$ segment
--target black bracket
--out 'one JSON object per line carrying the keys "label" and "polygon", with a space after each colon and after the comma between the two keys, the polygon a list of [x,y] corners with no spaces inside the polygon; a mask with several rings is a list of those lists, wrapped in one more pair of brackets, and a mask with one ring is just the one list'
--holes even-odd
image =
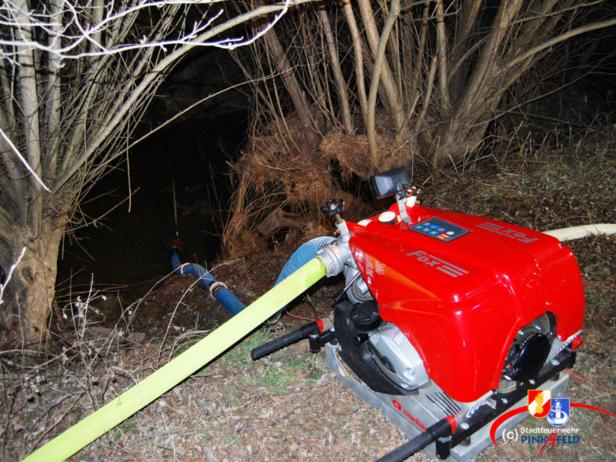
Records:
{"label": "black bracket", "polygon": [[333,328],[325,331],[321,333],[313,334],[309,335],[309,341],[310,351],[313,353],[319,353],[322,347],[331,342],[333,343],[335,340],[335,332]]}

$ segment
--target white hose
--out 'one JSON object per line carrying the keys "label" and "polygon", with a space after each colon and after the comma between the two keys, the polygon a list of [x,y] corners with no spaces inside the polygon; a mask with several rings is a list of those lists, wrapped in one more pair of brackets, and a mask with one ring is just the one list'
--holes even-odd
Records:
{"label": "white hose", "polygon": [[594,224],[584,225],[545,231],[543,233],[557,238],[561,242],[578,239],[594,235],[609,235],[616,234],[616,224],[601,223],[603,224]]}

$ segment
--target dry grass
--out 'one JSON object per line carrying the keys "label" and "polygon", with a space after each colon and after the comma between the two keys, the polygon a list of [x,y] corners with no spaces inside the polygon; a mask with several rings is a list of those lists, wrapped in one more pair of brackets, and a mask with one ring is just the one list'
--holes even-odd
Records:
{"label": "dry grass", "polygon": [[[306,344],[296,345],[253,364],[248,357],[249,348],[301,322],[285,317],[275,332],[261,330],[213,364],[198,373],[79,453],[73,460],[205,460],[209,461],[272,460],[373,460],[404,441],[402,434],[383,417],[342,388],[325,366],[321,356],[308,354]],[[73,344],[40,366],[21,369],[8,361],[8,353],[0,355],[2,365],[0,414],[3,460],[16,460],[154,370],[160,356],[164,362],[171,352],[186,347],[226,317],[197,287],[186,294],[192,282],[187,279],[170,278],[145,298],[129,325],[148,336],[142,345],[130,340],[127,330],[113,329],[90,339],[95,314],[87,315],[78,307],[72,311],[75,320]],[[615,135],[596,143],[588,138],[584,143],[555,151],[543,150],[524,154],[505,169],[473,168],[456,176],[435,176],[425,188],[424,204],[483,214],[540,229],[593,222],[616,222],[616,158]],[[615,349],[613,339],[616,322],[616,240],[604,237],[581,240],[570,244],[578,256],[585,283],[587,303],[586,343],[580,351],[568,393],[572,399],[615,411]],[[569,424],[581,428],[582,442],[576,447],[547,449],[541,460],[616,460],[616,442],[613,421],[596,413],[577,411]],[[248,302],[270,287],[285,257],[277,253],[236,261],[219,269],[219,275]],[[500,444],[483,452],[479,460],[534,460],[537,448],[516,443]],[[326,313],[339,286],[321,285],[294,312],[311,317],[314,310]],[[95,307],[98,301],[95,297],[84,306]],[[160,342],[167,331],[168,341]]]}

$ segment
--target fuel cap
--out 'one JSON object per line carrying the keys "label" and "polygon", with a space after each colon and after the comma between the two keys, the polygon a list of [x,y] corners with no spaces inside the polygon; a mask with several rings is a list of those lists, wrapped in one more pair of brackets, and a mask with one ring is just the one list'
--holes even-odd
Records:
{"label": "fuel cap", "polygon": [[386,211],[381,213],[378,217],[378,221],[382,223],[389,224],[394,224],[396,221],[396,217],[397,219],[396,213],[392,211]]}
{"label": "fuel cap", "polygon": [[350,313],[350,317],[356,327],[363,331],[370,331],[375,329],[380,326],[381,320],[378,312],[378,308],[374,300],[361,303],[355,304]]}

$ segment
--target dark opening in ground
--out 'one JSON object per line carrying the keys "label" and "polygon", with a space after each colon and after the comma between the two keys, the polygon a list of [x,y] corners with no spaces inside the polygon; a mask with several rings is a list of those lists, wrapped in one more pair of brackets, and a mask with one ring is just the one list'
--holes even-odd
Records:
{"label": "dark opening in ground", "polygon": [[236,158],[240,147],[245,139],[247,115],[243,112],[235,112],[210,119],[196,118],[159,132],[133,149],[127,162],[125,158],[95,187],[82,204],[82,212],[96,224],[76,230],[74,239],[66,239],[59,265],[60,294],[87,292],[92,280],[97,288],[119,287],[128,300],[142,296],[144,287],[149,287],[170,271],[169,252],[171,242],[177,235],[183,241],[183,259],[210,265],[220,251],[220,234],[227,215],[231,186],[228,164]]}

